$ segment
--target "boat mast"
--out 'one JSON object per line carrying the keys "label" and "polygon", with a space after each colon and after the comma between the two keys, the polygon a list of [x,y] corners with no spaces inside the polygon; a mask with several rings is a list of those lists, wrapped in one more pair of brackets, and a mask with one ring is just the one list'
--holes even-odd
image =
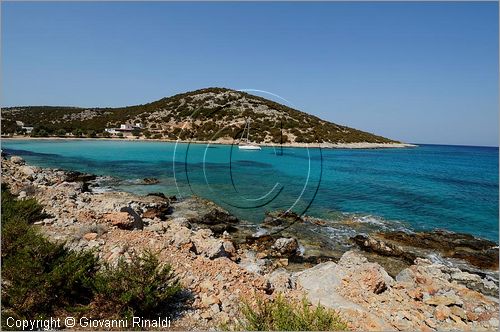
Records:
{"label": "boat mast", "polygon": [[248,123],[247,136],[247,142],[249,142],[249,136],[250,126],[250,122],[248,119]]}

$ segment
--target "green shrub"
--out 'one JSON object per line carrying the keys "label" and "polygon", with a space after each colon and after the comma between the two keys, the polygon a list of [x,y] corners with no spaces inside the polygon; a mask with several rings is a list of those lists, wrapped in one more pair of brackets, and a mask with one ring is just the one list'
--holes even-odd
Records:
{"label": "green shrub", "polygon": [[35,199],[17,200],[15,198],[9,191],[5,184],[2,184],[1,196],[2,204],[2,226],[5,220],[6,221],[16,218],[20,220],[23,220],[28,223],[33,223],[40,220],[48,216],[43,212],[42,206],[37,203]]}
{"label": "green shrub", "polygon": [[75,253],[65,249],[63,244],[54,244],[42,236],[30,223],[41,218],[41,207],[33,200],[17,201],[8,191],[6,187],[2,185],[2,212],[1,221],[2,241],[1,245],[2,269],[2,323],[5,328],[4,320],[10,316],[21,318],[30,319],[48,316],[54,312],[56,308],[63,308],[77,304],[86,303],[91,299],[92,291],[90,280],[97,270],[97,261],[92,253]]}
{"label": "green shrub", "polygon": [[326,309],[322,305],[314,306],[304,298],[300,304],[293,303],[286,300],[280,295],[271,301],[266,301],[262,299],[257,299],[256,305],[252,305],[247,302],[243,302],[242,313],[244,317],[244,323],[240,328],[243,330],[264,331],[262,330],[273,331],[323,331],[346,330],[347,326],[334,310]]}
{"label": "green shrub", "polygon": [[56,135],[60,137],[65,137],[66,135],[66,130],[65,130],[61,128],[62,129],[58,129],[56,132]]}
{"label": "green shrub", "polygon": [[107,308],[112,307],[115,314],[131,317],[132,316],[157,317],[163,314],[167,314],[172,311],[179,298],[181,288],[177,278],[175,278],[169,265],[161,265],[157,257],[151,251],[146,251],[141,255],[134,255],[129,264],[122,259],[118,262],[117,266],[113,267],[109,265],[105,266],[96,276],[94,284],[95,290],[97,294],[99,306],[103,308]]}

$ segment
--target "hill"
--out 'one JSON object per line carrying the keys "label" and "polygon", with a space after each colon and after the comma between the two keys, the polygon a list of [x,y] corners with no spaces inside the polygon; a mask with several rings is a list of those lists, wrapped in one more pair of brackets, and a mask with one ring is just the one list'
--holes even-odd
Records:
{"label": "hill", "polygon": [[355,129],[329,122],[270,100],[243,92],[222,88],[206,88],[161,99],[147,104],[115,108],[89,108],[42,106],[10,107],[2,110],[2,134],[14,133],[18,129],[15,121],[21,121],[34,126],[33,136],[62,135],[69,133],[78,136],[82,134],[92,136],[102,136],[105,128],[117,127],[125,123],[141,123],[145,137],[207,141],[213,141],[240,137],[247,118],[251,118],[251,140],[256,142],[323,143],[352,143],[359,142],[382,143],[392,143],[396,141]]}

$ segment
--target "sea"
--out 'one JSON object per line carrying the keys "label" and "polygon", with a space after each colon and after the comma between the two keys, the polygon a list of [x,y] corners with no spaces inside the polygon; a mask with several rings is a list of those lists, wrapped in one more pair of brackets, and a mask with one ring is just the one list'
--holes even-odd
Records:
{"label": "sea", "polygon": [[[316,148],[264,147],[259,151],[243,151],[232,145],[177,143],[172,142],[89,139],[30,139],[24,140],[2,139],[1,146],[3,152],[21,156],[31,165],[92,173],[99,176],[98,191],[121,190],[139,194],[162,192],[167,195],[175,195],[180,198],[195,195],[214,201],[238,217],[251,223],[260,224],[268,211],[287,210],[308,216],[331,220],[351,219],[355,222],[372,224],[385,230],[403,229],[410,231],[441,229],[468,234],[498,242],[499,230],[499,152],[497,147],[422,145],[412,148],[378,149],[322,149]],[[146,185],[144,178],[156,178],[159,183]]]}

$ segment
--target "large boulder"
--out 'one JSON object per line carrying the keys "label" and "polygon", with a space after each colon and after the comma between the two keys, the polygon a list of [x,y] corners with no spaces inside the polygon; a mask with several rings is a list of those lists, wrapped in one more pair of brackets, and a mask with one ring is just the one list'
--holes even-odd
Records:
{"label": "large boulder", "polygon": [[142,213],[142,217],[151,219],[158,218],[161,220],[166,220],[168,215],[172,214],[172,207],[171,207],[169,202],[167,201],[168,202],[164,202],[153,204],[152,204],[146,208],[145,212]]}
{"label": "large boulder", "polygon": [[280,238],[275,241],[275,242],[272,247],[272,248],[278,255],[285,256],[292,256],[298,254],[299,250],[299,244],[296,238]]}
{"label": "large boulder", "polygon": [[134,221],[133,219],[128,212],[112,212],[108,213],[105,213],[103,216],[104,220],[121,229],[125,229],[128,230],[133,229],[134,225]]}
{"label": "large boulder", "polygon": [[295,274],[293,276],[298,287],[304,291],[309,301],[315,304],[320,303],[327,307],[337,309],[343,309],[345,308],[362,310],[361,307],[339,294],[338,289],[342,284],[342,280],[345,275],[345,271],[339,267],[336,263],[330,261],[330,262],[321,263],[311,268]]}
{"label": "large boulder", "polygon": [[97,176],[93,174],[84,173],[76,171],[66,171],[68,172],[64,172],[65,176],[63,181],[70,182],[86,182],[94,180],[98,177]]}
{"label": "large boulder", "polygon": [[25,163],[24,159],[18,156],[12,156],[10,159],[11,162],[17,165],[24,165]]}
{"label": "large boulder", "polygon": [[199,217],[190,218],[189,221],[192,224],[197,224],[201,227],[205,227],[210,229],[216,234],[222,234],[225,232],[232,232],[236,231],[235,224],[239,222],[238,218],[221,209],[217,208],[213,208],[207,213]]}

